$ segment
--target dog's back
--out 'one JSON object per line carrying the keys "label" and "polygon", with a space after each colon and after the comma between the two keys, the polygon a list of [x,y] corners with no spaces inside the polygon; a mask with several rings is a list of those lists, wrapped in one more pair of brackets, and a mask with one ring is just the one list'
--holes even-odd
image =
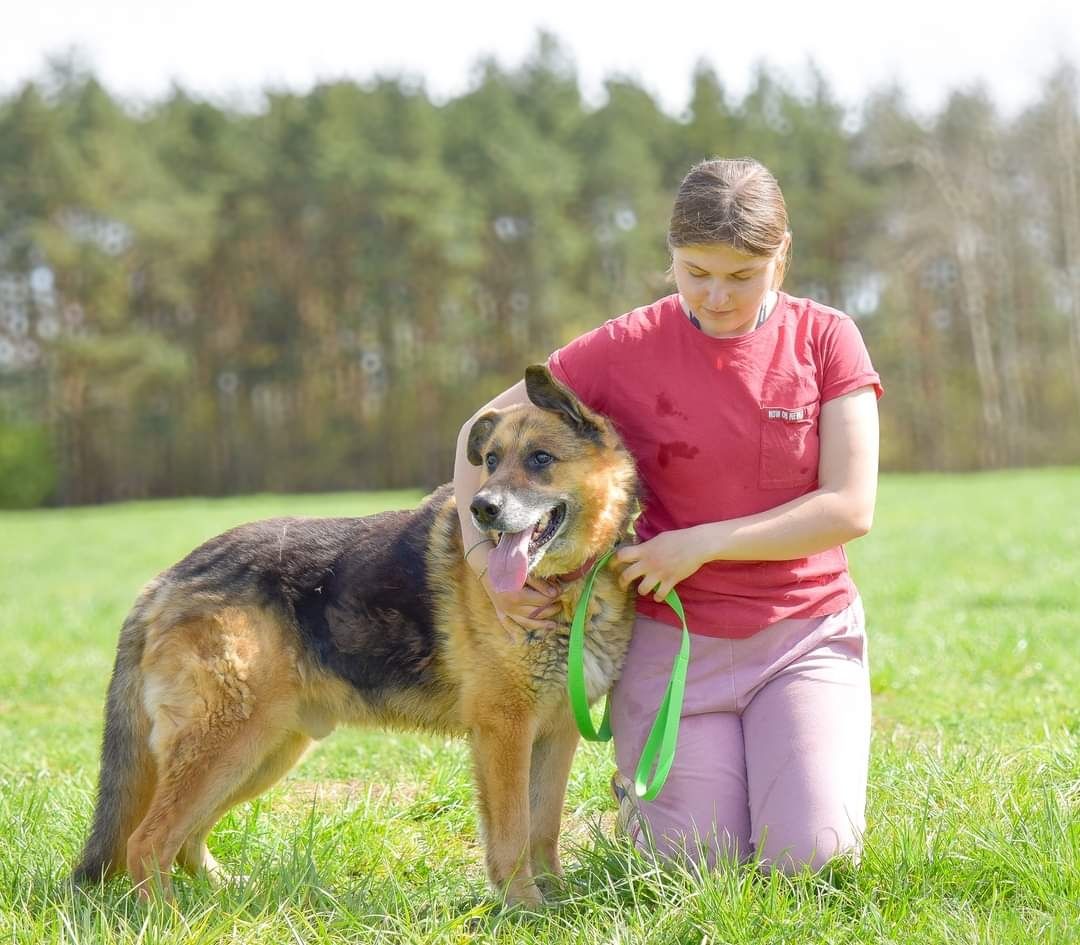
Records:
{"label": "dog's back", "polygon": [[385,512],[359,518],[280,518],[241,525],[207,542],[165,573],[164,578],[175,590],[176,607],[202,607],[226,597],[279,613],[283,621],[295,630],[304,649],[319,667],[347,682],[373,704],[388,690],[430,683],[429,669],[440,644],[434,621],[433,593],[429,578],[428,559],[435,519],[453,496],[449,484],[432,493],[417,509]]}

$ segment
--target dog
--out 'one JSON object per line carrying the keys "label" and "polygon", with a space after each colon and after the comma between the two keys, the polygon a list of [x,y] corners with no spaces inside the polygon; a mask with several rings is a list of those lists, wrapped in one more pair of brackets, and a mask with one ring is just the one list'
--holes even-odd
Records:
{"label": "dog", "polygon": [[[123,624],[106,704],[100,778],[92,828],[72,879],[95,883],[126,868],[144,899],[156,889],[171,898],[171,866],[223,876],[206,845],[207,834],[229,808],[266,790],[338,724],[363,724],[460,734],[469,737],[488,878],[508,904],[540,904],[537,876],[561,875],[557,841],[567,781],[578,738],[566,690],[569,624],[590,563],[625,537],[637,507],[639,485],[634,463],[609,421],[586,408],[540,364],[525,370],[528,404],[487,412],[474,421],[467,440],[468,461],[484,468],[482,484],[471,505],[473,519],[494,544],[488,564],[490,580],[499,589],[521,588],[530,574],[560,583],[558,630],[507,632],[464,556],[453,487],[444,484],[415,509],[355,518],[275,519],[241,525],[205,543],[145,586]],[[621,670],[631,634],[634,594],[620,589],[615,572],[605,568],[596,578],[587,624],[584,668],[591,701],[608,691]]]}

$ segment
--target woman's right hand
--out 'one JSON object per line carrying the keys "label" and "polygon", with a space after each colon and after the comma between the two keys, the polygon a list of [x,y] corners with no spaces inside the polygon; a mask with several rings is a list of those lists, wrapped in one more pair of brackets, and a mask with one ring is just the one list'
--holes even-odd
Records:
{"label": "woman's right hand", "polygon": [[480,548],[470,557],[469,564],[478,575],[480,582],[492,603],[499,621],[511,637],[523,630],[554,630],[559,624],[553,619],[562,609],[557,600],[562,590],[558,583],[535,577],[528,578],[524,587],[518,591],[500,592],[493,587],[487,572],[487,556],[491,550],[481,555]]}

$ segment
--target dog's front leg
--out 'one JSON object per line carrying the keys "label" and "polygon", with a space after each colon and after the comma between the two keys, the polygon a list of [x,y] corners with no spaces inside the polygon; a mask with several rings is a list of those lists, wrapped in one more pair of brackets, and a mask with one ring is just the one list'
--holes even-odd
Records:
{"label": "dog's front leg", "polygon": [[546,874],[558,877],[563,875],[557,846],[568,778],[579,737],[573,718],[567,712],[561,714],[555,727],[538,738],[533,747],[530,781],[531,864],[534,877]]}
{"label": "dog's front leg", "polygon": [[509,712],[503,713],[488,706],[485,720],[473,726],[472,745],[481,827],[484,836],[488,877],[494,887],[503,893],[508,904],[540,904],[542,897],[532,878],[529,860],[529,770],[535,726]]}

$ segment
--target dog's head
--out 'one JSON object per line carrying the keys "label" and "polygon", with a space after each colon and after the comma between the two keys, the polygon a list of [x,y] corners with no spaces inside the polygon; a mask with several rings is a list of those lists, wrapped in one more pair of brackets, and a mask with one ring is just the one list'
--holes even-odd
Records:
{"label": "dog's head", "polygon": [[633,462],[608,419],[584,407],[571,392],[554,380],[544,364],[528,367],[524,377],[530,404],[488,412],[475,421],[469,435],[467,457],[473,465],[483,466],[485,478],[469,507],[477,527],[498,542],[487,563],[493,587],[502,592],[521,588],[530,572],[545,578],[573,571],[593,557],[609,549],[625,532],[636,509],[638,482]]}

